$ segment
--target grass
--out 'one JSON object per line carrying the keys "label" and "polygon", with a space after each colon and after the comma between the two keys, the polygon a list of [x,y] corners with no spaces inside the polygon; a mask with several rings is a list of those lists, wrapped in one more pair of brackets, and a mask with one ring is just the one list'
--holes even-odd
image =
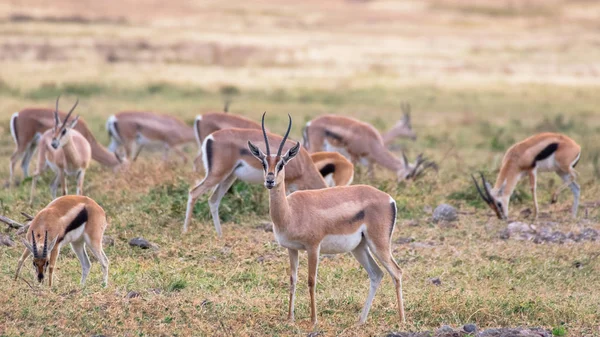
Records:
{"label": "grass", "polygon": [[[33,41],[36,36],[47,36],[50,47],[75,41],[65,60],[7,59],[0,77],[0,177],[8,177],[8,159],[15,147],[7,126],[11,113],[27,106],[52,106],[59,92],[65,105],[80,97],[79,111],[101,143],[108,144],[104,123],[109,115],[124,109],[146,109],[178,116],[189,124],[199,112],[221,110],[224,97],[234,98],[229,111],[258,121],[265,110],[271,131],[282,133],[289,112],[294,119],[292,137],[299,140],[304,122],[328,112],[361,118],[383,130],[402,117],[400,103],[407,100],[412,106],[412,124],[419,137],[415,142],[397,141],[393,148],[406,147],[409,159],[421,152],[440,163],[440,171],[413,183],[396,183],[392,174],[379,169],[373,181],[358,173],[354,183],[368,183],[393,195],[398,207],[398,225],[392,239],[412,238],[412,243],[394,243],[392,253],[404,270],[404,291],[408,325],[399,326],[392,281],[386,276],[377,294],[366,325],[355,326],[368,290],[368,276],[350,254],[321,258],[317,288],[319,323],[315,330],[325,335],[383,335],[392,331],[420,331],[472,323],[485,327],[543,326],[555,335],[590,336],[597,334],[600,273],[598,243],[539,244],[498,238],[507,223],[497,220],[476,193],[469,175],[480,171],[493,182],[506,147],[538,131],[565,132],[582,145],[582,157],[578,167],[583,204],[577,221],[567,216],[572,197],[566,190],[556,205],[549,205],[552,190],[559,185],[558,177],[542,173],[537,185],[543,222],[555,222],[558,230],[576,231],[587,225],[599,229],[600,211],[584,204],[599,199],[600,153],[597,79],[578,66],[596,59],[593,12],[598,8],[590,3],[582,16],[578,2],[560,2],[560,8],[534,7],[514,10],[501,7],[468,8],[451,1],[433,1],[426,5],[411,1],[355,4],[332,8],[328,4],[235,6],[225,3],[208,6],[209,19],[177,2],[162,11],[143,12],[142,23],[126,2],[118,5],[124,24],[114,24],[106,6],[78,13],[84,22],[61,23],[55,12],[41,5],[34,19],[10,25],[0,21],[0,42]],[[0,247],[0,335],[219,335],[285,336],[310,334],[306,255],[301,253],[295,324],[287,323],[288,257],[262,223],[268,220],[268,195],[261,186],[237,182],[220,205],[224,238],[216,239],[205,196],[195,205],[189,233],[181,234],[188,187],[203,177],[177,161],[161,162],[159,153],[145,152],[128,171],[116,174],[94,162],[86,174],[86,192],[106,210],[110,224],[106,232],[116,243],[104,248],[110,261],[109,285],[102,289],[100,266],[94,261],[85,287],[79,286],[80,266],[70,249],[62,250],[52,289],[12,279],[23,246]],[[271,64],[250,54],[247,66],[192,65],[163,62],[108,62],[93,55],[88,41],[130,43],[149,40],[151,46],[210,40],[242,45],[290,47],[295,61]],[[29,207],[29,179],[11,190],[0,188],[0,213],[22,221],[20,211],[34,213],[50,202],[48,173],[40,180],[36,202]],[[442,202],[459,208],[459,221],[451,227],[431,222],[432,210]],[[519,212],[533,205],[527,183],[520,184],[510,203],[511,218],[523,221]],[[576,46],[564,45],[556,37],[556,17],[569,24],[569,31],[581,37]],[[158,245],[158,250],[130,248],[128,240],[139,235]],[[35,276],[26,262],[21,277],[32,283]],[[52,10],[65,10],[65,18],[73,17],[68,0]],[[28,11],[0,9],[3,18]],[[535,29],[518,30],[528,25],[522,18],[535,18]],[[373,48],[374,35],[388,41]],[[197,150],[192,143],[184,149],[192,157]],[[426,280],[434,276],[441,279],[439,287]],[[0,229],[17,241],[14,231]],[[141,296],[126,298],[132,290]],[[515,72],[497,70],[514,66]]]}

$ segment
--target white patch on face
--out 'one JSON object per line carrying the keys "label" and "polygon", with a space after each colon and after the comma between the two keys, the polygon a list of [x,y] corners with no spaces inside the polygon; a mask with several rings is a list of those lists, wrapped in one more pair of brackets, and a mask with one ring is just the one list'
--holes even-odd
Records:
{"label": "white patch on face", "polygon": [[556,167],[555,155],[553,152],[553,154],[546,158],[546,159],[539,161],[536,162],[536,169],[541,172],[555,171]]}
{"label": "white patch on face", "polygon": [[355,249],[360,243],[362,239],[362,234],[366,229],[366,225],[362,224],[355,233],[347,234],[326,235],[322,241],[320,248],[320,252],[324,254],[337,254],[342,253],[349,252]]}
{"label": "white patch on face", "polygon": [[245,182],[257,184],[261,184],[264,183],[264,173],[262,169],[258,169],[250,165],[244,160],[240,160],[236,165],[237,168],[234,171],[237,178]]}

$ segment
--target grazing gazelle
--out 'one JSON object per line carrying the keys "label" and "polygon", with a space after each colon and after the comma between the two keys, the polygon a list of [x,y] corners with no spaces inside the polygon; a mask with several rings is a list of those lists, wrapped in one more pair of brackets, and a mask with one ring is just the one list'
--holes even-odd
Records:
{"label": "grazing gazelle", "polygon": [[144,146],[153,143],[161,143],[164,147],[164,160],[168,159],[168,154],[170,149],[174,150],[182,159],[184,163],[187,162],[187,156],[177,146],[194,141],[195,138],[193,129],[174,116],[160,115],[151,112],[131,111],[125,111],[109,117],[106,124],[106,128],[111,139],[109,150],[114,152],[120,147],[124,147],[127,156],[134,162]]}
{"label": "grazing gazelle", "polygon": [[[270,215],[274,225],[274,235],[280,245],[288,249],[291,269],[288,320],[294,320],[294,305],[298,265],[298,250],[306,250],[308,255],[308,282],[311,304],[311,321],[313,325],[317,322],[315,291],[319,258],[319,253],[332,254],[351,252],[366,270],[370,279],[370,289],[359,320],[360,324],[366,321],[375,293],[383,277],[383,273],[373,258],[371,252],[390,274],[395,284],[400,320],[405,323],[401,282],[402,272],[392,255],[392,244],[391,240],[396,221],[396,203],[391,196],[370,186],[360,185],[337,187],[317,190],[297,191],[286,197],[286,165],[292,165],[292,159],[301,153],[300,142],[290,147],[286,142],[292,122],[289,116],[289,127],[278,148],[276,155],[271,155],[269,140],[263,128],[266,155],[252,140],[248,140],[248,148],[262,166],[264,185],[269,191]],[[287,152],[282,156],[283,149],[287,147]]]}
{"label": "grazing gazelle", "polygon": [[564,182],[554,193],[551,201],[556,203],[559,193],[567,187],[570,187],[574,197],[571,216],[576,217],[580,195],[580,186],[575,182],[576,176],[575,166],[580,158],[581,148],[574,140],[562,134],[552,133],[541,133],[530,137],[510,147],[504,156],[500,170],[493,189],[481,173],[484,194],[473,176],[472,177],[479,194],[500,219],[508,219],[509,199],[521,177],[527,175],[529,179],[534,203],[534,220],[538,216],[538,205],[536,193],[537,172],[556,172]]}
{"label": "grazing gazelle", "polygon": [[56,198],[56,194],[59,182],[62,186],[63,195],[67,195],[66,175],[70,176],[75,175],[77,179],[77,187],[76,191],[78,195],[83,194],[83,187],[85,172],[89,165],[91,160],[91,148],[89,142],[77,131],[73,129],[78,122],[79,116],[69,122],[70,116],[78,104],[77,100],[61,124],[58,113],[59,96],[56,101],[55,120],[55,124],[52,129],[48,130],[41,136],[37,167],[32,180],[30,200],[30,205],[33,201],[35,192],[36,182],[43,169],[46,164],[57,174],[51,186],[52,199]]}
{"label": "grazing gazelle", "polygon": [[326,115],[308,122],[303,132],[304,147],[311,153],[325,150],[340,152],[354,163],[361,162],[368,166],[369,176],[373,175],[373,165],[377,164],[396,173],[398,180],[414,179],[421,175],[428,167],[437,169],[437,165],[419,155],[415,163],[410,165],[404,153],[400,159],[394,155],[386,148],[382,136],[372,125],[349,117],[330,115]]}
{"label": "grazing gazelle", "polygon": [[[10,126],[11,134],[16,144],[16,148],[10,159],[10,175],[9,184],[12,184],[14,175],[14,169],[18,160],[22,157],[21,167],[25,177],[29,177],[29,163],[38,145],[39,140],[41,136],[45,131],[54,127],[55,122],[54,113],[54,109],[48,108],[27,108],[13,114],[10,121]],[[92,159],[103,165],[114,169],[118,167],[122,164],[121,158],[110,152],[97,141],[91,132],[83,119],[80,119],[74,128],[85,137],[91,146]],[[64,120],[66,116],[65,112],[58,111],[59,118]]]}
{"label": "grazing gazelle", "polygon": [[23,243],[26,247],[18,262],[15,277],[16,280],[24,262],[33,253],[33,266],[39,282],[43,281],[46,270],[49,274],[48,283],[52,287],[53,273],[60,250],[63,245],[70,243],[72,249],[80,261],[82,269],[81,284],[83,285],[90,270],[91,265],[85,249],[86,245],[101,264],[103,275],[103,284],[106,285],[108,280],[108,270],[109,262],[102,248],[102,240],[104,232],[107,226],[107,222],[104,210],[93,200],[87,197],[70,195],[57,198],[40,211],[30,223]]}

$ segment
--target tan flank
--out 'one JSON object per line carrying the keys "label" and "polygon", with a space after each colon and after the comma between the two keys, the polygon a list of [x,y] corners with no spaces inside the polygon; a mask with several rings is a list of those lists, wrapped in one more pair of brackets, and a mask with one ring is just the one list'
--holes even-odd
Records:
{"label": "tan flank", "polygon": [[[38,145],[39,140],[44,132],[54,127],[55,122],[54,113],[54,109],[44,108],[27,108],[13,114],[10,121],[10,127],[11,133],[17,147],[10,158],[10,178],[9,183],[12,184],[14,177],[14,169],[18,160],[22,158],[21,167],[25,177],[29,177],[29,163]],[[85,121],[81,118],[76,125],[74,129],[78,131],[89,142],[92,153],[92,159],[107,167],[116,168],[121,164],[121,160],[115,154],[110,152],[97,141],[89,129]],[[66,113],[59,111],[58,113],[61,120],[65,119]]]}
{"label": "tan flank", "polygon": [[402,272],[391,253],[392,246],[391,239],[396,220],[396,204],[391,196],[370,186],[364,185],[337,187],[315,190],[298,191],[286,196],[287,170],[294,163],[293,159],[302,153],[299,142],[282,155],[291,126],[292,121],[290,116],[288,129],[275,155],[272,155],[265,131],[266,154],[255,144],[253,139],[248,139],[248,147],[263,168],[264,185],[269,191],[270,214],[274,225],[274,235],[280,245],[288,249],[291,269],[288,319],[293,321],[299,250],[306,250],[308,255],[308,282],[311,304],[311,321],[314,326],[317,321],[315,291],[319,258],[319,253],[332,254],[351,252],[366,270],[371,282],[368,296],[359,319],[361,324],[366,321],[375,293],[383,277],[383,273],[373,258],[372,253],[391,275],[395,285],[400,322],[405,322],[401,284]]}
{"label": "tan flank", "polygon": [[321,174],[329,187],[340,186],[346,186],[352,184],[354,173],[354,165],[340,153],[336,152],[318,152],[310,154],[310,156],[314,164]]}
{"label": "tan flank", "polygon": [[340,152],[355,164],[360,162],[368,166],[369,175],[373,176],[373,165],[377,164],[396,173],[398,180],[415,179],[428,168],[436,168],[435,163],[429,161],[419,155],[414,164],[409,163],[404,153],[399,159],[387,149],[382,136],[372,125],[352,118],[334,115],[325,115],[308,122],[303,130],[304,145],[311,154],[322,150]]}
{"label": "tan flank", "polygon": [[573,140],[565,135],[556,133],[541,133],[530,137],[510,147],[503,158],[502,165],[493,188],[485,179],[482,173],[480,174],[483,186],[483,192],[474,176],[473,179],[480,195],[500,219],[508,219],[509,200],[520,178],[528,175],[533,196],[534,208],[534,219],[538,214],[538,205],[536,193],[537,172],[556,172],[564,183],[553,193],[552,202],[556,202],[560,192],[569,186],[574,196],[574,200],[572,208],[572,216],[576,218],[580,196],[580,186],[575,182],[576,176],[575,166],[580,159],[581,147]]}
{"label": "tan flank", "polygon": [[40,211],[31,221],[25,239],[21,240],[26,247],[18,262],[15,277],[16,281],[25,260],[32,254],[34,270],[39,282],[43,281],[46,271],[49,273],[48,284],[52,287],[53,273],[61,247],[70,242],[72,249],[80,261],[82,268],[81,284],[84,284],[90,270],[91,264],[85,249],[87,245],[101,265],[103,274],[103,283],[105,287],[108,281],[108,270],[109,262],[103,250],[102,243],[103,234],[108,224],[106,218],[104,210],[93,200],[87,197],[70,195],[57,198]]}
{"label": "tan flank", "polygon": [[124,148],[127,157],[134,161],[137,157],[144,146],[153,143],[159,143],[164,145],[164,161],[168,158],[169,150],[173,150],[181,157],[184,162],[187,162],[187,157],[183,151],[177,147],[181,145],[195,140],[193,129],[174,116],[160,115],[151,112],[131,111],[123,111],[109,117],[106,124],[106,128],[111,139],[111,143],[109,149],[114,152],[120,147]]}
{"label": "tan flank", "polygon": [[56,198],[56,192],[59,184],[61,184],[63,195],[67,194],[66,175],[72,176],[73,175],[77,177],[77,195],[83,194],[83,187],[85,172],[89,165],[91,160],[91,146],[84,136],[74,129],[78,121],[79,115],[71,121],[68,120],[77,105],[77,101],[61,123],[58,113],[58,107],[59,99],[57,97],[55,113],[55,123],[53,128],[46,131],[41,137],[39,144],[40,148],[38,154],[37,168],[33,176],[31,189],[30,204],[32,203],[35,193],[36,181],[43,170],[46,164],[57,174],[51,186],[52,199]]}

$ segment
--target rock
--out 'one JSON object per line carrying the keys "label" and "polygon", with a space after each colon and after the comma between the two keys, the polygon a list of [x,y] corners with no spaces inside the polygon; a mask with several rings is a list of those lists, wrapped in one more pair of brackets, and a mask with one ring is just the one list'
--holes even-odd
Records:
{"label": "rock", "polygon": [[481,337],[551,337],[552,335],[549,331],[539,328],[499,328],[497,329],[489,329],[482,332],[477,336]]}
{"label": "rock", "polygon": [[10,237],[11,236],[5,235],[0,234],[0,245],[2,245],[6,246],[11,247],[15,246],[15,244]]}
{"label": "rock", "polygon": [[442,284],[442,283],[439,277],[434,277],[436,278],[431,278],[427,279],[427,281],[434,285],[439,286]]}
{"label": "rock", "polygon": [[419,226],[419,222],[416,220],[409,220],[405,222],[405,225],[411,227],[415,227]]}
{"label": "rock", "polygon": [[474,324],[467,324],[463,326],[463,331],[470,334],[473,334],[477,332],[477,326]]}
{"label": "rock", "polygon": [[600,232],[592,228],[585,228],[580,234],[582,240],[595,241],[599,240]]}
{"label": "rock", "polygon": [[435,247],[435,243],[431,242],[414,242],[410,243],[410,245],[411,248],[430,248]]}
{"label": "rock", "polygon": [[501,232],[500,236],[502,239],[506,239],[511,238],[517,240],[525,241],[532,240],[535,236],[536,231],[531,225],[521,222],[511,222],[504,231]]}
{"label": "rock", "polygon": [[407,244],[413,242],[414,242],[414,238],[410,237],[401,237],[394,241],[394,243],[399,244]]}
{"label": "rock", "polygon": [[140,297],[141,296],[140,293],[139,293],[135,291],[130,291],[126,294],[125,298],[129,299],[134,298]]}
{"label": "rock", "polygon": [[262,228],[263,226],[265,232],[273,232],[273,223],[271,222],[263,222],[262,224]]}
{"label": "rock", "polygon": [[154,249],[158,249],[158,247],[156,244],[152,243],[141,237],[137,237],[135,238],[134,238],[129,241],[129,245],[135,247],[139,247],[143,249],[147,249],[151,248]]}
{"label": "rock", "polygon": [[102,242],[103,246],[108,247],[114,246],[115,242],[114,238],[110,237],[112,236],[104,235]]}
{"label": "rock", "polygon": [[440,337],[450,337],[459,336],[461,335],[457,332],[455,332],[453,328],[447,325],[444,325],[436,331],[435,336]]}
{"label": "rock", "polygon": [[443,221],[450,222],[458,220],[458,214],[456,208],[450,205],[446,204],[440,204],[433,212],[433,222],[436,223]]}

